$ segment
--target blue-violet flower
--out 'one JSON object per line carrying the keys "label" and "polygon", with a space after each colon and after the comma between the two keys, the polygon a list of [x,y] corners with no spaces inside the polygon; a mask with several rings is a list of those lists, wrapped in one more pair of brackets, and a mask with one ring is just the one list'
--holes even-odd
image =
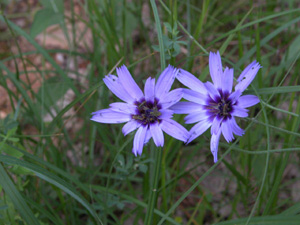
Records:
{"label": "blue-violet flower", "polygon": [[152,137],[156,146],[164,146],[164,138],[163,131],[169,135],[179,140],[186,142],[189,136],[189,133],[182,125],[171,119],[174,111],[170,109],[171,106],[180,101],[183,95],[182,89],[177,89],[170,91],[172,85],[179,70],[169,65],[162,73],[155,84],[155,79],[150,77],[146,81],[144,90],[144,94],[132,77],[125,65],[117,69],[117,75],[119,76],[111,75],[106,76],[103,80],[107,87],[119,98],[124,101],[110,104],[110,109],[103,109],[93,113],[91,120],[101,123],[127,123],[123,126],[122,131],[125,136],[136,129],[137,131],[134,138],[132,150],[135,156],[142,154],[143,147]]}
{"label": "blue-violet flower", "polygon": [[233,70],[226,67],[223,72],[221,58],[219,52],[215,53],[210,52],[209,59],[209,70],[213,83],[209,82],[203,83],[192,74],[182,69],[180,71],[177,75],[177,79],[182,83],[191,89],[183,89],[184,94],[183,98],[191,102],[179,102],[171,107],[174,113],[183,114],[188,114],[185,118],[185,123],[187,124],[198,123],[190,129],[190,136],[187,142],[189,143],[202,134],[211,126],[211,136],[210,148],[214,158],[214,162],[217,162],[218,146],[221,132],[228,143],[234,139],[233,133],[241,137],[245,132],[236,123],[235,117],[248,117],[248,112],[247,107],[253,106],[259,102],[259,97],[252,95],[247,95],[241,96],[243,91],[247,88],[255,77],[258,71],[261,67],[260,64],[255,61],[248,65],[243,71],[237,80],[238,83],[236,85],[234,91],[232,91],[233,83]]}

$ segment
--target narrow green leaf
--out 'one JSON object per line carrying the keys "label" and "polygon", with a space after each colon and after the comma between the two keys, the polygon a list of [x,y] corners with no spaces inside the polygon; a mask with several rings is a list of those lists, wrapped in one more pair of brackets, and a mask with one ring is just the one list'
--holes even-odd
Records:
{"label": "narrow green leaf", "polygon": [[63,14],[59,13],[55,13],[53,9],[49,9],[47,8],[45,9],[40,10],[35,14],[34,18],[30,31],[30,35],[34,38],[43,31],[50,26],[55,24],[59,24],[63,19]]}
{"label": "narrow green leaf", "polygon": [[72,81],[65,73],[62,69],[48,53],[45,49],[44,49],[28,34],[15,24],[9,20],[6,20],[4,18],[1,14],[0,16],[0,20],[5,22],[7,21],[8,25],[18,34],[22,36],[37,49],[39,53],[43,55],[46,60],[53,66],[62,77],[64,80],[64,82],[68,83],[68,84],[72,90],[73,90],[76,95],[79,95],[79,92]]}
{"label": "narrow green leaf", "polygon": [[44,216],[46,217],[54,223],[52,224],[58,225],[62,225],[64,224],[62,220],[58,217],[60,216],[58,215],[53,216],[49,211],[49,210],[42,208],[40,204],[30,198],[25,198],[25,199],[29,205],[30,205]]}
{"label": "narrow green leaf", "polygon": [[43,168],[31,163],[12,157],[8,156],[0,155],[0,161],[7,164],[18,165],[24,167],[33,172],[39,177],[44,180],[50,183],[59,188],[70,195],[86,208],[89,211],[96,221],[101,222],[97,215],[97,214],[89,203],[82,197],[80,193],[79,193],[68,183],[64,180],[53,174]]}
{"label": "narrow green leaf", "polygon": [[4,190],[7,195],[9,196],[15,207],[19,212],[22,217],[26,222],[27,224],[34,225],[38,225],[40,224],[29,207],[28,206],[22,196],[13,183],[5,170],[1,164],[0,165],[0,184]]}
{"label": "narrow green leaf", "polygon": [[[288,93],[295,92],[300,92],[300,85],[296,85],[298,86],[289,86],[277,87],[263,88],[257,89],[257,93],[261,95],[274,94]],[[256,93],[252,90],[248,90],[250,91],[245,91],[245,94],[254,94]]]}
{"label": "narrow green leaf", "polygon": [[294,13],[298,13],[300,10],[299,8],[295,9],[285,11],[270,15],[267,16],[254,21],[252,21],[239,27],[237,27],[234,29],[228,32],[221,35],[209,43],[208,46],[210,46],[226,37],[231,34],[258,23],[266,21],[271,20],[274,18],[279,17],[290,14]]}
{"label": "narrow green leaf", "polygon": [[[114,194],[131,202],[135,203],[135,204],[144,208],[147,208],[147,204],[140,200],[128,195],[122,193],[122,192],[104,187],[96,185],[85,184],[86,188],[87,189],[91,189],[99,191],[102,193],[102,192],[107,191],[112,194]],[[154,209],[154,213],[162,217],[164,216],[165,219],[172,224],[177,225],[181,225],[177,221],[172,218],[167,216],[162,212],[156,209]]]}
{"label": "narrow green leaf", "polygon": [[62,109],[52,121],[47,128],[49,133],[59,121],[66,112],[71,109],[74,105],[83,100],[91,94],[97,89],[103,85],[103,82],[99,82],[99,84],[97,84],[90,88],[85,92],[79,96],[70,103],[63,109]]}
{"label": "narrow green leaf", "polygon": [[[278,35],[282,32],[286,30],[287,28],[300,21],[300,17],[297,17],[297,18],[290,21],[286,23],[285,23],[281,26],[269,34],[260,41],[260,46],[262,47],[266,45],[269,41]],[[243,57],[237,62],[235,66],[238,68],[248,59],[256,52],[256,46],[253,47],[245,53]]]}
{"label": "narrow green leaf", "polygon": [[[69,88],[69,86],[62,82],[61,81],[60,77],[56,76],[48,79],[43,83],[37,94],[39,98],[43,100],[42,104],[47,105],[45,106],[50,107],[56,104],[58,100],[62,98],[65,94]],[[44,97],[42,94],[42,90],[45,92]]]}
{"label": "narrow green leaf", "polygon": [[240,181],[245,185],[247,185],[247,181],[245,177],[241,174],[230,164],[225,160],[223,160],[223,162],[227,168],[231,171],[234,176],[236,176],[237,180]]}
{"label": "narrow green leaf", "polygon": [[[221,56],[224,53],[227,48],[229,44],[233,38],[235,34],[235,33],[231,34],[230,34],[226,40],[224,42],[220,48],[219,53],[220,51]],[[245,15],[242,19],[238,24],[235,29],[239,29],[242,25],[248,16],[249,16],[253,9],[253,6]]]}
{"label": "narrow green leaf", "polygon": [[58,0],[40,0],[43,6],[47,9],[52,9],[53,11],[57,13],[58,12],[63,13],[64,9],[64,1]]}
{"label": "narrow green leaf", "polygon": [[161,70],[164,70],[166,66],[165,59],[164,45],[162,31],[160,21],[156,4],[154,0],[150,0],[150,1],[152,8],[155,20],[157,33],[158,35],[159,44],[160,54]]}
{"label": "narrow green leaf", "polygon": [[[248,224],[251,225],[295,225],[299,225],[300,217],[300,216],[264,216],[260,217],[256,217],[252,218],[250,223]],[[214,225],[243,225],[246,223],[247,219],[248,218],[243,218],[241,219],[234,220],[223,222],[217,223]]]}
{"label": "narrow green leaf", "polygon": [[284,211],[279,215],[281,215],[290,216],[295,215],[300,213],[300,202],[297,203]]}

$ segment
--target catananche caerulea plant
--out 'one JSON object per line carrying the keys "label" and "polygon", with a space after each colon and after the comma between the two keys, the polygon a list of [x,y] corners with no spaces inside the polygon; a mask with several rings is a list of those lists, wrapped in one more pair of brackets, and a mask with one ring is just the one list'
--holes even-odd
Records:
{"label": "catananche caerulea plant", "polygon": [[93,113],[91,120],[101,123],[126,123],[122,129],[123,134],[126,135],[137,129],[133,143],[133,148],[132,150],[135,156],[142,154],[143,147],[152,137],[157,148],[164,145],[164,138],[163,131],[169,135],[186,143],[189,137],[189,133],[182,125],[171,119],[174,111],[170,109],[171,106],[180,101],[183,95],[182,89],[177,89],[170,91],[172,85],[179,70],[169,65],[160,75],[156,83],[154,78],[149,77],[146,81],[144,90],[144,94],[132,77],[125,65],[124,65],[117,69],[117,75],[119,76],[111,75],[106,76],[103,80],[107,87],[120,99],[125,102],[116,102],[110,104],[110,108],[97,111]]}
{"label": "catananche caerulea plant", "polygon": [[258,71],[261,67],[260,64],[255,61],[248,65],[240,75],[233,91],[233,69],[226,67],[223,72],[221,58],[219,52],[215,53],[210,52],[209,59],[209,70],[213,83],[209,82],[203,83],[192,74],[182,69],[180,71],[176,76],[179,81],[190,89],[183,89],[184,95],[182,97],[190,102],[179,102],[171,107],[174,113],[181,114],[188,114],[185,118],[185,123],[189,124],[196,123],[191,129],[187,143],[189,143],[202,134],[211,126],[211,138],[210,147],[214,158],[214,162],[217,162],[218,146],[221,132],[228,143],[234,139],[233,133],[241,137],[245,132],[236,123],[235,117],[248,117],[248,112],[247,108],[256,104],[259,103],[259,97],[252,95],[247,95],[241,96],[243,91],[247,88],[255,77]]}

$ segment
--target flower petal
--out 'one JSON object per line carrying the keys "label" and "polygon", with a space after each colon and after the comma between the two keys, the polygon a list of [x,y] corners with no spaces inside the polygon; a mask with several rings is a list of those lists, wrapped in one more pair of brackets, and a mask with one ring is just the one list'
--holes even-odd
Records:
{"label": "flower petal", "polygon": [[131,120],[125,124],[122,129],[122,131],[124,135],[125,136],[134,130],[141,126],[141,123],[138,123],[138,122],[134,120]]}
{"label": "flower petal", "polygon": [[173,110],[174,113],[179,114],[187,114],[203,110],[202,106],[196,103],[192,102],[179,102],[169,108],[172,110]]}
{"label": "flower petal", "polygon": [[249,110],[242,108],[236,105],[233,106],[233,111],[231,113],[232,116],[242,117],[240,118],[248,117],[248,112]]}
{"label": "flower petal", "polygon": [[151,133],[149,129],[147,129],[145,138],[144,143],[145,144],[149,142],[149,141],[152,137]]}
{"label": "flower petal", "polygon": [[117,73],[121,83],[123,84],[123,86],[128,93],[136,100],[139,100],[144,97],[143,93],[132,77],[130,73],[125,65],[124,65],[119,68],[116,69]]}
{"label": "flower petal", "polygon": [[209,68],[211,77],[215,87],[217,88],[215,89],[221,89],[222,85],[222,80],[223,72],[221,58],[219,52],[216,53],[210,52],[209,59]]}
{"label": "flower petal", "polygon": [[251,107],[251,106],[255,105],[260,102],[259,98],[257,96],[251,95],[243,95],[245,96],[241,96],[238,100],[238,101],[237,105],[243,108]]}
{"label": "flower petal", "polygon": [[115,111],[116,112],[120,112],[130,114],[135,114],[136,110],[137,107],[134,105],[126,103],[120,102],[114,102],[116,103],[112,103],[109,105],[111,110]]}
{"label": "flower petal", "polygon": [[234,138],[232,128],[230,125],[230,124],[229,120],[225,120],[227,121],[223,121],[221,125],[221,127],[222,133],[224,137],[227,142],[231,142]]}
{"label": "flower petal", "polygon": [[161,74],[158,79],[155,88],[155,95],[158,99],[162,99],[169,91],[171,87],[178,72],[178,69],[174,68],[173,66],[169,65]]}
{"label": "flower petal", "polygon": [[140,126],[135,135],[133,143],[133,147],[132,151],[135,156],[137,156],[137,154],[141,155],[143,150],[144,143],[146,135],[147,128],[142,126]]}
{"label": "flower petal", "polygon": [[111,124],[118,123],[122,123],[127,122],[131,120],[131,115],[129,114],[112,111],[111,109],[105,109],[92,113],[92,115],[93,115],[91,119],[93,121],[101,123],[113,123]]}
{"label": "flower petal", "polygon": [[155,81],[154,77],[153,80],[150,76],[146,81],[144,90],[145,96],[145,100],[148,101],[154,102],[155,92]]}
{"label": "flower petal", "polygon": [[168,108],[176,103],[180,101],[183,95],[183,91],[180,87],[179,89],[177,89],[170,91],[167,95],[166,94],[164,98],[159,100],[159,103],[163,106],[161,107],[165,109]]}
{"label": "flower petal", "polygon": [[255,59],[254,61],[247,66],[242,72],[239,77],[238,76],[237,82],[241,82],[242,80],[250,70],[252,66],[253,68],[257,63]]}
{"label": "flower petal", "polygon": [[173,117],[173,111],[168,109],[161,109],[158,111],[162,114],[157,118],[162,119],[169,119]]}
{"label": "flower petal", "polygon": [[187,142],[188,143],[189,143],[202,134],[212,125],[212,122],[209,120],[205,120],[201,121],[191,128],[190,132],[190,136]]}
{"label": "flower petal", "polygon": [[186,142],[188,138],[189,134],[189,132],[181,125],[175,121],[171,119],[166,119],[161,122],[161,129],[169,135],[175,138],[184,142]]}
{"label": "flower petal", "polygon": [[179,72],[176,77],[181,83],[193,90],[199,92],[206,95],[207,91],[203,83],[197,78],[192,74],[187,71],[183,70],[184,69],[179,69]]}
{"label": "flower petal", "polygon": [[164,136],[162,131],[158,124],[159,123],[155,123],[150,125],[150,131],[154,142],[157,147],[163,147],[164,143]]}
{"label": "flower petal", "polygon": [[219,129],[219,130],[215,135],[213,132],[210,143],[210,148],[214,158],[214,162],[215,164],[218,160],[218,148],[219,142],[221,131],[221,129]]}
{"label": "flower petal", "polygon": [[211,115],[205,111],[199,111],[201,112],[197,112],[191,113],[184,118],[185,119],[185,123],[187,124],[191,124],[197,122],[208,119]]}
{"label": "flower petal", "polygon": [[229,98],[231,102],[231,104],[235,104],[237,100],[238,100],[242,93],[240,90],[235,90],[237,91],[232,92],[229,97]]}
{"label": "flower petal", "polygon": [[238,126],[234,117],[230,118],[232,119],[229,119],[230,126],[231,126],[233,133],[239,136],[242,136],[244,134],[244,130],[242,129]]}
{"label": "flower petal", "polygon": [[207,100],[207,96],[198,92],[197,92],[193,90],[187,89],[183,89],[183,98],[189,101],[190,101],[203,105],[205,105]]}
{"label": "flower petal", "polygon": [[217,116],[216,116],[213,121],[212,123],[211,130],[211,134],[214,135],[212,134],[217,134],[219,132],[220,128],[223,118],[221,116],[221,118]]}
{"label": "flower petal", "polygon": [[204,84],[208,91],[209,96],[215,101],[218,102],[220,98],[221,97],[219,92],[214,85],[210,82],[208,82],[204,83]]}
{"label": "flower petal", "polygon": [[124,101],[129,103],[133,103],[135,100],[132,96],[128,94],[128,93],[124,88],[122,84],[120,82],[118,77],[113,75],[108,75],[107,77],[106,75],[104,79],[103,77],[103,80],[107,87],[119,98]]}
{"label": "flower petal", "polygon": [[247,88],[255,77],[259,69],[263,67],[259,66],[261,65],[255,61],[254,61],[244,69],[244,70],[241,74],[237,81],[240,82],[235,86],[235,90],[239,90],[242,92]]}
{"label": "flower petal", "polygon": [[226,67],[222,76],[222,89],[223,93],[226,92],[231,93],[233,84],[233,78],[234,70],[232,69],[228,69],[230,68]]}

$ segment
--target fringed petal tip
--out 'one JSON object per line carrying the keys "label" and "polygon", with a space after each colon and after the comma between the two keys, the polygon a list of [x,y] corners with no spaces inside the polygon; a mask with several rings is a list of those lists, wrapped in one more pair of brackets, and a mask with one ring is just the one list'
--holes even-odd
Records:
{"label": "fringed petal tip", "polygon": [[246,67],[241,74],[237,80],[238,82],[236,86],[235,85],[235,90],[239,90],[242,92],[248,87],[255,77],[260,68],[262,68],[260,64],[258,62],[254,61]]}
{"label": "fringed petal tip", "polygon": [[142,153],[145,140],[147,132],[147,129],[143,128],[145,127],[140,126],[135,135],[133,143],[133,153],[136,155],[137,154],[141,155]]}
{"label": "fringed petal tip", "polygon": [[116,69],[120,82],[129,95],[135,100],[140,99],[144,96],[142,91],[137,84],[133,78],[129,71],[125,65],[122,66]]}
{"label": "fringed petal tip", "polygon": [[138,152],[134,149],[132,149],[132,152],[135,156],[136,157],[140,156],[140,154],[138,154]]}
{"label": "fringed petal tip", "polygon": [[156,146],[159,147],[163,147],[164,143],[164,137],[163,132],[157,123],[156,124],[150,125],[150,129],[151,135]]}
{"label": "fringed petal tip", "polygon": [[221,133],[221,129],[220,128],[217,134],[213,134],[211,138],[210,144],[210,148],[214,158],[214,162],[215,164],[218,160],[217,156],[218,154],[218,149],[219,141]]}
{"label": "fringed petal tip", "polygon": [[247,108],[255,105],[259,103],[260,101],[258,97],[254,95],[243,95],[245,96],[241,96],[238,100],[238,104],[237,102],[238,106],[239,106],[243,108]]}
{"label": "fringed petal tip", "polygon": [[212,153],[213,154],[214,162],[215,163],[217,163],[218,159],[218,152],[217,151]]}
{"label": "fringed petal tip", "polygon": [[222,80],[223,70],[222,66],[221,57],[218,50],[218,52],[216,53],[210,52],[209,57],[209,69],[211,77],[215,87],[218,89],[222,89]]}
{"label": "fringed petal tip", "polygon": [[159,99],[164,98],[164,96],[168,93],[171,88],[172,85],[179,70],[176,68],[170,65],[161,73],[161,74],[158,79],[155,86],[155,97],[157,97]]}

